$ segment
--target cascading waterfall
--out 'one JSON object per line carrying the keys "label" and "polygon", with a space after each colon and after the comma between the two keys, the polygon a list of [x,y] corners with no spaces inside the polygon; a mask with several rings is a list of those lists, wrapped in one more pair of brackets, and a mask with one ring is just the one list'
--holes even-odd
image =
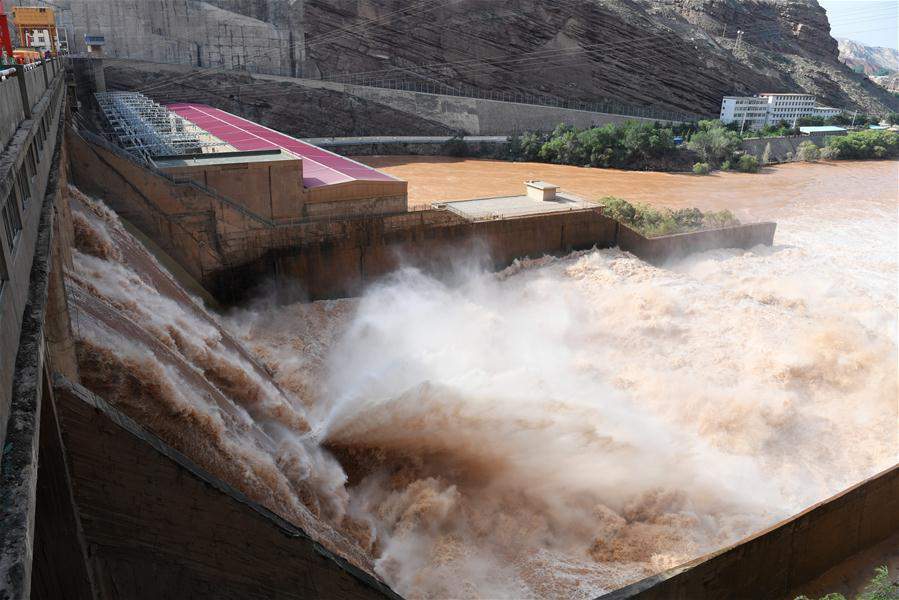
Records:
{"label": "cascading waterfall", "polygon": [[101,204],[74,191],[78,250],[70,280],[85,383],[202,464],[410,597],[591,597],[700,555],[759,530],[895,462],[897,455],[897,310],[896,205],[873,189],[836,202],[809,194],[761,216],[779,221],[777,246],[744,251],[719,249],[657,269],[613,248],[520,262],[497,274],[466,267],[447,280],[404,268],[368,290],[362,298],[280,306],[263,300],[219,318],[211,315],[183,290]]}

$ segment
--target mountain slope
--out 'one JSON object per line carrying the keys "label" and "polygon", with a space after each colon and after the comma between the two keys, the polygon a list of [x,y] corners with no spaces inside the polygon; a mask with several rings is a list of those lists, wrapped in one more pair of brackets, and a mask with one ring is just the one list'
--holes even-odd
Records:
{"label": "mountain slope", "polygon": [[[391,16],[400,3],[383,0],[312,0],[305,3],[307,50],[305,67],[308,75],[325,76],[363,72],[368,77],[428,81],[512,91],[533,91],[565,98],[588,100],[601,96],[638,104],[659,104],[686,111],[717,114],[722,95],[774,91],[814,93],[829,105],[883,112],[896,101],[838,61],[837,42],[830,37],[826,14],[815,0],[462,0],[444,2],[439,8],[421,13],[410,10]],[[332,32],[363,19],[380,19],[351,35],[336,35]]]}
{"label": "mountain slope", "polygon": [[535,93],[552,97],[593,102],[602,99],[716,115],[723,95],[772,91],[813,93],[826,105],[882,113],[899,108],[899,100],[842,63],[824,11],[815,0],[213,0],[161,0],[153,5],[139,0],[105,3],[89,0],[57,0],[60,9],[73,24],[69,38],[78,42],[85,32],[106,34],[108,55],[309,77],[360,77],[444,85],[448,90],[465,86],[496,91]]}
{"label": "mountain slope", "polygon": [[887,75],[899,72],[899,51],[891,48],[869,46],[844,38],[837,38],[838,43],[840,60],[851,67],[861,67],[866,75]]}

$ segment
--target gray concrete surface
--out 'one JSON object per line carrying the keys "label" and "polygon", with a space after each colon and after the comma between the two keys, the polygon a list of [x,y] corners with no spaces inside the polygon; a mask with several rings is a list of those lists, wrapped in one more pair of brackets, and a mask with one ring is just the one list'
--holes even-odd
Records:
{"label": "gray concrete surface", "polygon": [[[306,53],[302,26],[289,27],[287,21],[292,11],[286,11],[284,18],[272,19],[272,23],[245,16],[215,5],[218,2],[199,2],[192,0],[165,0],[158,2],[143,0],[57,0],[51,3],[56,10],[58,23],[67,32],[71,52],[87,52],[83,39],[85,34],[106,36],[104,55],[110,58],[122,57],[207,67],[211,65],[235,68],[248,65],[266,72],[293,74]],[[278,11],[278,3],[287,6],[301,4],[303,0],[279,3],[262,1],[263,10]],[[40,4],[31,0],[16,0],[8,4],[28,6]]]}
{"label": "gray concrete surface", "polygon": [[0,82],[0,152],[2,152],[7,143],[14,134],[19,124],[25,119],[19,88],[19,83],[17,79],[13,77]]}
{"label": "gray concrete surface", "polygon": [[523,195],[438,203],[434,204],[434,208],[445,208],[471,221],[505,219],[560,212],[566,212],[597,209],[598,205],[569,194],[559,192],[555,200],[545,201],[538,201]]}

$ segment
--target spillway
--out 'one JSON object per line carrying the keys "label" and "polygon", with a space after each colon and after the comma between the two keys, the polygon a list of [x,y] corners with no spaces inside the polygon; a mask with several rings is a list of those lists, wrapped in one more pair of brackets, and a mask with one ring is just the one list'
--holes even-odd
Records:
{"label": "spillway", "polygon": [[439,279],[411,268],[399,270],[356,299],[278,305],[266,297],[220,317],[204,309],[101,203],[74,192],[77,251],[69,282],[83,383],[186,455],[408,597],[592,597],[706,553],[764,528],[895,462],[897,454],[896,204],[886,185],[860,181],[829,197],[820,186],[798,189],[791,203],[773,203],[759,216],[779,222],[777,244],[771,248],[711,251],[656,268],[614,248],[519,262],[499,273],[485,272],[476,257]]}

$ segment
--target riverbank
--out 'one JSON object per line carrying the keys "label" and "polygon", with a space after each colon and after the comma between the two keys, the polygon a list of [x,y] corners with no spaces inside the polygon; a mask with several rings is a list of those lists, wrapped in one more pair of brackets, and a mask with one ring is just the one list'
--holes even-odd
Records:
{"label": "riverbank", "polygon": [[543,179],[559,185],[565,190],[591,200],[607,196],[618,196],[628,200],[673,208],[696,207],[703,211],[728,209],[744,220],[770,218],[772,209],[788,206],[795,197],[814,195],[819,190],[823,196],[851,199],[862,190],[880,190],[879,197],[896,199],[896,182],[899,175],[899,161],[824,161],[813,163],[793,163],[766,167],[756,174],[717,172],[704,176],[681,173],[645,172],[578,167],[550,164],[444,157],[400,156],[374,156],[363,158],[362,162],[409,182],[409,206],[420,206],[442,201],[521,194],[524,180]]}

